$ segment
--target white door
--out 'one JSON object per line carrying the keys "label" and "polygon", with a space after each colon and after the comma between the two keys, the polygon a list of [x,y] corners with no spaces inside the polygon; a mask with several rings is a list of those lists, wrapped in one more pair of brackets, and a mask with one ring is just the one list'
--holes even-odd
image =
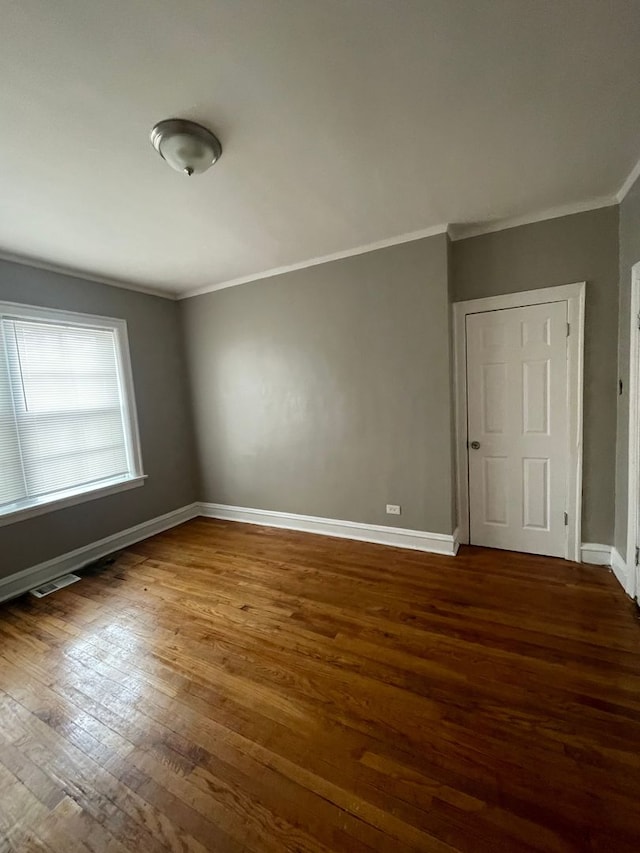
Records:
{"label": "white door", "polygon": [[466,322],[470,535],[470,544],[562,557],[567,556],[567,529],[565,519],[569,460],[568,437],[567,301],[467,315]]}

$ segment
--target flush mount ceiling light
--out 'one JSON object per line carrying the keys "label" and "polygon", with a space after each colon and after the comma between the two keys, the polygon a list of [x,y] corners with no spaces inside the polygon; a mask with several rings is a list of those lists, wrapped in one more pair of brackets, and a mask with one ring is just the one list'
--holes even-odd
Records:
{"label": "flush mount ceiling light", "polygon": [[163,158],[172,168],[189,176],[204,172],[209,168],[221,157],[222,147],[216,136],[203,126],[191,121],[180,119],[169,119],[160,122],[153,127],[150,134],[150,140],[155,148]]}

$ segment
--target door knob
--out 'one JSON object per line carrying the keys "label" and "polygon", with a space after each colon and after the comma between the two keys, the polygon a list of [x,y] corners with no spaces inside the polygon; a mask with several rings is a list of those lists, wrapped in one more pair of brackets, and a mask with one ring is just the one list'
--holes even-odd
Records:
{"label": "door knob", "polygon": [[471,449],[477,450],[481,446],[479,441],[472,441],[470,444]]}

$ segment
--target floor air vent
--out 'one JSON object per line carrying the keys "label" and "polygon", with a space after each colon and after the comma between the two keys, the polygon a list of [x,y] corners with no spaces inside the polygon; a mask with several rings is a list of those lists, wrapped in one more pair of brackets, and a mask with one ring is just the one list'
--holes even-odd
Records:
{"label": "floor air vent", "polygon": [[30,594],[38,598],[44,597],[81,579],[80,577],[74,574],[68,574],[30,590]]}

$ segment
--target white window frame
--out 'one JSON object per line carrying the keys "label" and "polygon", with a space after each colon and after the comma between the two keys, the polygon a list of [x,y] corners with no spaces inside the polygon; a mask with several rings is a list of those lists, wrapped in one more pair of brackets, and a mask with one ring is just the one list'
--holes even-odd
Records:
{"label": "white window frame", "polygon": [[469,491],[468,468],[466,316],[470,314],[563,301],[567,303],[570,331],[567,350],[568,370],[568,426],[567,447],[569,462],[567,489],[567,506],[568,520],[565,558],[579,563],[581,556],[583,410],[583,385],[585,282],[569,284],[453,303],[454,346],[455,360],[454,369],[457,484],[456,482],[458,538],[461,544],[469,544]]}
{"label": "white window frame", "polygon": [[125,432],[130,468],[130,474],[102,484],[73,488],[40,498],[34,498],[32,504],[14,509],[0,509],[0,527],[15,523],[36,516],[133,488],[142,486],[147,478],[143,471],[143,465],[127,327],[126,320],[9,302],[0,302],[0,315],[17,319],[42,321],[85,328],[102,329],[115,332],[117,360],[122,389],[124,412],[128,428]]}

